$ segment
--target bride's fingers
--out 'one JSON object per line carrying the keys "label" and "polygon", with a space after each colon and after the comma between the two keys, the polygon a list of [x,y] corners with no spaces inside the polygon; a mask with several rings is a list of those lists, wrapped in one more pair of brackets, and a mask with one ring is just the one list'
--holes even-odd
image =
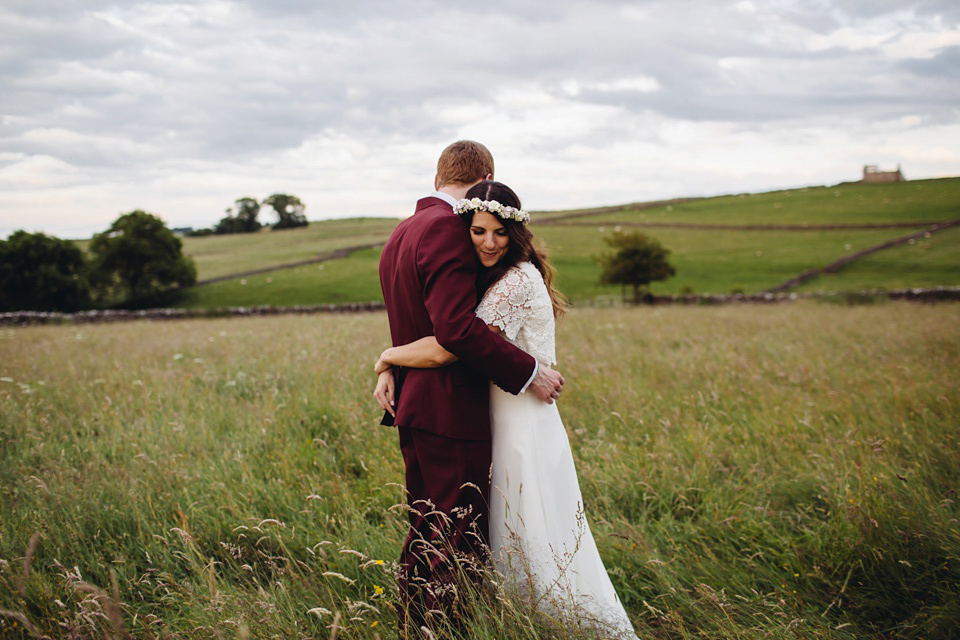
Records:
{"label": "bride's fingers", "polygon": [[391,376],[377,384],[374,396],[379,406],[384,410],[388,412],[395,417],[394,400],[394,391],[395,383]]}
{"label": "bride's fingers", "polygon": [[380,394],[376,395],[376,397],[379,407],[388,412],[395,417],[395,412],[392,406],[392,401],[388,400],[385,395]]}
{"label": "bride's fingers", "polygon": [[396,417],[394,406],[393,395],[392,389],[389,389],[387,394],[385,400],[384,404],[382,405],[385,410],[391,414],[391,416]]}

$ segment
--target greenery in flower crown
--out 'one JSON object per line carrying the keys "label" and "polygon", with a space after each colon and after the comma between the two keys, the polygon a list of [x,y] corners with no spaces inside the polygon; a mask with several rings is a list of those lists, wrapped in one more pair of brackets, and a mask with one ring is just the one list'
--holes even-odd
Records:
{"label": "greenery in flower crown", "polygon": [[509,219],[526,224],[529,220],[529,213],[527,212],[510,206],[504,205],[495,200],[483,200],[476,197],[471,199],[463,199],[459,200],[454,208],[454,212],[461,215],[474,211],[485,211],[498,216],[504,219]]}

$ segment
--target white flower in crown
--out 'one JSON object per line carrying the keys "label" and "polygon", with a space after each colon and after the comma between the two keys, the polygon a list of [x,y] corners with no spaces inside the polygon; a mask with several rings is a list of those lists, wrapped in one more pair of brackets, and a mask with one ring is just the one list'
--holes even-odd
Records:
{"label": "white flower in crown", "polygon": [[475,211],[485,211],[498,216],[504,219],[510,219],[518,222],[525,223],[529,221],[529,214],[525,211],[509,206],[504,205],[496,200],[482,200],[476,197],[471,199],[461,199],[453,209],[456,214],[461,215]]}

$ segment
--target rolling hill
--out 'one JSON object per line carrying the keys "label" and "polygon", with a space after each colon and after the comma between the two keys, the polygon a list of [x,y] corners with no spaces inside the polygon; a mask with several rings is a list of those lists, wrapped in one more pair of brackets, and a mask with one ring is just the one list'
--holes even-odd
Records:
{"label": "rolling hill", "polygon": [[[677,276],[652,287],[657,294],[756,292],[766,291],[808,270],[821,268],[843,257],[931,227],[935,223],[960,219],[960,177],[887,184],[846,184],[759,193],[685,199],[580,210],[534,213],[530,228],[549,252],[558,270],[559,285],[575,304],[591,304],[620,299],[620,287],[597,284],[599,269],[594,258],[607,249],[603,241],[614,229],[635,228],[655,236],[671,250]],[[196,260],[200,280],[221,279],[188,289],[178,306],[188,308],[267,305],[282,306],[374,301],[381,299],[376,269],[379,256],[377,244],[385,241],[398,220],[364,218],[315,222],[305,229],[185,239],[185,251]],[[845,291],[960,285],[960,228],[955,227],[858,259],[834,274],[823,274],[795,287],[795,291]]]}

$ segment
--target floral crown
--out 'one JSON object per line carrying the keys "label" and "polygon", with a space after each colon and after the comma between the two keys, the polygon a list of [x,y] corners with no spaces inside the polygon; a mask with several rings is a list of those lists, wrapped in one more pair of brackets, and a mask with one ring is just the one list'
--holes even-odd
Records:
{"label": "floral crown", "polygon": [[509,206],[502,204],[495,200],[483,200],[476,197],[471,199],[463,199],[459,200],[454,208],[454,213],[461,215],[476,211],[485,211],[498,216],[504,219],[508,219],[523,223],[527,223],[530,217],[528,212]]}

